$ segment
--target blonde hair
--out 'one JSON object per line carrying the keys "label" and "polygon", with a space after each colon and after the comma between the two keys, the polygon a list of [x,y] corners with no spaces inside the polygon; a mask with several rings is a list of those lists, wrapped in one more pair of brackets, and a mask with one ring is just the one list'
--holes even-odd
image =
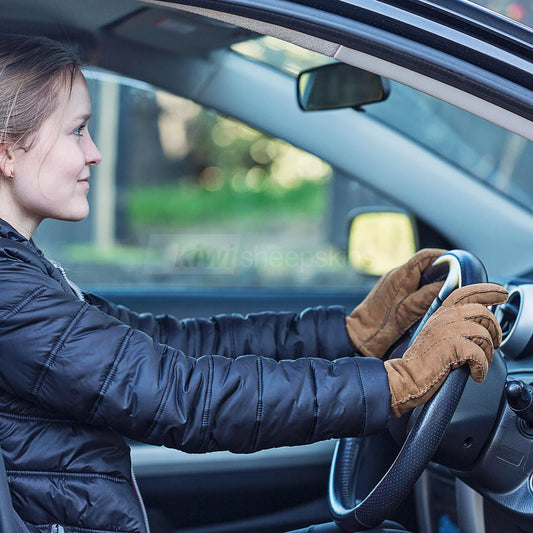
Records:
{"label": "blonde hair", "polygon": [[77,52],[56,41],[44,37],[7,34],[0,34],[0,144],[7,144],[11,150],[22,149],[26,151],[30,149],[35,136],[44,122],[56,110],[65,91],[70,92],[74,78],[81,68],[81,63]]}

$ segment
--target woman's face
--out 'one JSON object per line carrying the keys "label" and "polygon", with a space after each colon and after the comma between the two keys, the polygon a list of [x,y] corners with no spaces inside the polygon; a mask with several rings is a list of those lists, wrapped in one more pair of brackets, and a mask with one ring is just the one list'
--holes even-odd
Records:
{"label": "woman's face", "polygon": [[100,163],[101,155],[88,132],[87,124],[91,114],[91,106],[87,84],[82,74],[77,73],[70,94],[66,93],[57,109],[42,125],[29,151],[18,150],[14,153],[13,166],[14,173],[12,195],[18,211],[25,217],[25,225],[34,229],[45,218],[75,221],[85,218],[89,212],[87,194],[90,187],[90,167]]}

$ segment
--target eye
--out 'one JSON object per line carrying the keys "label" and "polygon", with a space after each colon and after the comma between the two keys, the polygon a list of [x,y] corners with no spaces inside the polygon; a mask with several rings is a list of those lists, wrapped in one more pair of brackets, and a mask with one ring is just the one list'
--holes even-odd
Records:
{"label": "eye", "polygon": [[83,124],[76,128],[73,133],[77,136],[79,137],[83,136],[83,131],[86,127],[86,124]]}

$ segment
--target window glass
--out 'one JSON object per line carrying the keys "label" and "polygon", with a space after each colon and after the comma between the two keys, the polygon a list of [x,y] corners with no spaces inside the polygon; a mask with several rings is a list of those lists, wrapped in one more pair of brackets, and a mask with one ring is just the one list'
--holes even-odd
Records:
{"label": "window glass", "polygon": [[[66,266],[72,279],[88,289],[106,286],[167,285],[174,287],[347,287],[370,287],[376,279],[356,273],[346,260],[347,216],[354,208],[394,206],[394,200],[354,181],[359,177],[371,184],[371,175],[346,176],[317,157],[189,101],[135,81],[99,71],[87,72],[93,103],[93,116],[89,127],[103,155],[102,163],[94,170],[89,195],[91,214],[81,224],[46,220],[35,235],[36,242],[52,258]],[[411,88],[392,82],[388,100],[364,108],[365,116],[384,124],[458,167],[468,177],[475,178],[509,196],[528,209],[533,209],[533,183],[529,177],[533,162],[533,143],[497,126]],[[435,229],[416,219],[418,234],[432,237],[421,239],[416,245],[447,246]],[[413,161],[413,172],[422,172],[424,180],[431,179],[431,168],[419,169]],[[384,157],[380,145],[368,146],[375,157]],[[334,120],[338,113],[361,113],[352,109],[326,112]],[[364,139],[364,130],[353,130],[353,139]],[[292,49],[285,56],[298,57],[298,49]],[[401,163],[411,165],[409,153]]]}
{"label": "window glass", "polygon": [[257,38],[251,39],[232,45],[232,50],[253,60],[267,64],[290,75],[297,76],[301,71],[321,65],[327,62],[334,62],[335,60],[319,53],[304,49],[298,46],[270,36],[263,36]]}
{"label": "window glass", "polygon": [[[530,169],[533,164],[533,143],[498,126],[445,102],[391,80],[391,94],[387,100],[378,104],[365,106],[365,112],[417,142],[486,184],[502,192],[527,209],[533,210],[533,182],[530,178]],[[255,61],[264,62],[289,74],[295,76],[304,70],[329,63],[335,60],[272,37],[259,37],[232,46],[233,50]],[[533,4],[518,3],[505,0],[486,0],[477,2],[503,14],[531,23],[533,15]]]}
{"label": "window glass", "polygon": [[394,128],[488,185],[502,192],[529,210],[533,210],[533,182],[530,177],[533,160],[533,143],[498,126],[438,99],[396,82],[391,82],[391,92],[389,98],[384,102],[366,107],[365,111],[373,117]]}
{"label": "window glass", "polygon": [[347,263],[343,227],[335,243],[330,239],[332,184],[332,170],[329,165],[312,155],[187,100],[136,82],[101,72],[87,72],[94,108],[89,130],[103,153],[102,163],[93,170],[89,199],[91,210],[89,217],[80,224],[46,220],[34,238],[50,257],[66,266],[73,280],[85,287],[142,284],[170,284],[174,286],[352,286],[357,275]]}

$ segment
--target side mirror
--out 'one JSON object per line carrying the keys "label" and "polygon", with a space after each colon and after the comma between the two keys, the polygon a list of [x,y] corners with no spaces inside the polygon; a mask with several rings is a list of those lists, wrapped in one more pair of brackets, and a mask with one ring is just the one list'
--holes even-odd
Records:
{"label": "side mirror", "polygon": [[370,72],[342,63],[332,63],[301,72],[297,80],[297,88],[298,102],[301,109],[305,111],[316,110],[326,110],[353,107],[358,108],[364,105],[385,100],[390,95],[390,84],[388,80]]}
{"label": "side mirror", "polygon": [[374,208],[357,209],[350,212],[347,222],[347,251],[349,263],[359,272],[366,274],[379,276],[404,263],[416,252],[418,245],[418,239],[416,229],[412,218],[403,211],[388,207],[382,208]]}

